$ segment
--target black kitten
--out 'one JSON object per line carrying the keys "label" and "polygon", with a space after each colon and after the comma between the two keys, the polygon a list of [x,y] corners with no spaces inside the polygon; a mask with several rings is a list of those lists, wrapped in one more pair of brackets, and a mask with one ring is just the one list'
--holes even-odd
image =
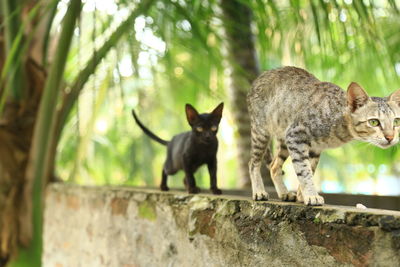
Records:
{"label": "black kitten", "polygon": [[221,103],[210,113],[198,114],[195,108],[189,104],[186,104],[186,113],[187,119],[192,129],[192,131],[182,133],[174,136],[171,141],[167,141],[163,140],[154,134],[141,123],[132,109],[132,114],[136,122],[145,133],[154,140],[164,145],[167,145],[167,157],[162,170],[162,179],[160,187],[162,191],[168,191],[167,180],[167,176],[175,174],[178,170],[183,170],[185,173],[184,183],[189,193],[197,193],[201,191],[196,185],[194,177],[194,173],[202,164],[207,164],[210,176],[210,188],[213,194],[222,194],[221,190],[217,186],[217,160],[216,155],[218,147],[218,141],[216,135],[218,130],[218,126],[222,117],[223,103]]}

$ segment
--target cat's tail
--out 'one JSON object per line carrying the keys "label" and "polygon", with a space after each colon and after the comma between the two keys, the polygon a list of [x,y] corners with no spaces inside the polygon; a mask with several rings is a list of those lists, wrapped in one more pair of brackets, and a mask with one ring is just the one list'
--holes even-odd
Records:
{"label": "cat's tail", "polygon": [[167,145],[168,143],[169,142],[162,139],[157,136],[142,124],[140,120],[138,118],[136,114],[132,108],[132,114],[134,119],[138,125],[143,131],[144,133],[154,140],[163,145]]}

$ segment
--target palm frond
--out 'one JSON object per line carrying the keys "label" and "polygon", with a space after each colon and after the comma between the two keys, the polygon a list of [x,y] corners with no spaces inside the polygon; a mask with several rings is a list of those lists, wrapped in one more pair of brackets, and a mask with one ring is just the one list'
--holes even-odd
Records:
{"label": "palm frond", "polygon": [[148,0],[140,3],[136,10],[129,15],[127,19],[120,24],[117,28],[110,36],[106,42],[101,46],[87,63],[85,67],[81,71],[72,84],[69,93],[65,95],[59,113],[59,118],[57,121],[57,132],[61,133],[61,130],[64,125],[73,105],[75,102],[88,79],[94,72],[96,68],[101,61],[107,54],[118,42],[130,28],[135,18],[147,12],[151,5],[154,0]]}
{"label": "palm frond", "polygon": [[[1,1],[4,21],[5,50],[7,54],[15,53],[16,47],[20,47],[21,40],[22,36],[20,26],[20,18],[21,6],[18,5],[16,1],[9,0]],[[6,98],[9,92],[11,92],[13,98],[17,100],[21,97],[22,87],[21,78],[22,72],[22,68],[21,61],[14,59],[13,65],[9,64],[3,68],[1,81],[4,81],[5,76],[7,76],[7,79],[4,84],[5,86],[2,93],[0,104],[0,113],[1,111],[1,107],[5,101],[4,99]],[[7,67],[7,71],[4,71],[5,67]]]}
{"label": "palm frond", "polygon": [[43,42],[43,56],[42,60],[44,67],[46,67],[48,63],[48,56],[49,44],[50,40],[51,30],[57,11],[57,6],[59,2],[59,0],[52,0],[48,6],[49,12],[48,17],[49,15],[49,17],[46,23],[46,27],[45,34]]}
{"label": "palm frond", "polygon": [[42,243],[42,223],[43,187],[44,175],[49,155],[48,156],[49,141],[52,137],[49,130],[54,122],[54,115],[57,104],[56,100],[59,93],[64,69],[77,18],[79,17],[81,9],[81,0],[71,0],[63,22],[59,41],[56,50],[56,55],[53,63],[50,69],[49,75],[44,88],[43,97],[40,106],[37,120],[32,142],[33,146],[30,153],[30,159],[26,173],[27,180],[24,195],[26,205],[25,222],[33,221],[33,230],[30,223],[22,225],[21,231],[26,233],[26,236],[31,236],[33,244],[27,249],[21,251],[19,259],[23,261],[31,258],[32,265],[40,267]]}

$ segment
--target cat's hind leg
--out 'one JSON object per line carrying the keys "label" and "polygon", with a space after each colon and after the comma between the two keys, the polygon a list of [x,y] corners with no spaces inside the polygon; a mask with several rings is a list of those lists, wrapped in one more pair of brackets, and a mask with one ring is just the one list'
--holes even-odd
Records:
{"label": "cat's hind leg", "polygon": [[167,185],[167,180],[168,176],[165,170],[163,168],[162,173],[162,177],[161,181],[160,188],[162,191],[169,191],[169,187]]}
{"label": "cat's hind leg", "polygon": [[279,142],[278,145],[278,151],[276,155],[271,164],[270,169],[271,177],[273,182],[279,198],[284,201],[295,201],[296,199],[296,194],[293,192],[289,192],[283,181],[282,177],[283,175],[282,167],[287,158],[288,158],[289,154],[288,150],[286,146],[283,142]]}
{"label": "cat's hind leg", "polygon": [[187,172],[185,169],[185,182],[184,182],[187,188],[188,192],[188,193],[195,194],[200,193],[201,189],[200,188],[196,186],[195,178],[194,177],[193,172]]}
{"label": "cat's hind leg", "polygon": [[251,133],[251,152],[249,164],[249,171],[251,180],[252,188],[252,196],[254,200],[268,200],[268,195],[265,189],[262,179],[260,169],[263,157],[266,150],[269,145],[269,137],[265,134],[259,132],[252,126]]}
{"label": "cat's hind leg", "polygon": [[196,186],[196,182],[195,180],[194,173],[196,169],[195,168],[191,163],[189,159],[184,157],[183,162],[183,169],[185,173],[184,183],[188,191],[188,193],[195,194],[199,193],[201,191],[199,187]]}

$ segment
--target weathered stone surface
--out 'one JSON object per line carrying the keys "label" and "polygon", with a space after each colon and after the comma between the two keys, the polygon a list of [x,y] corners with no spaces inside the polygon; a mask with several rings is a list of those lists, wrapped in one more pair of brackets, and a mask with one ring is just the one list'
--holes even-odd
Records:
{"label": "weathered stone surface", "polygon": [[46,201],[43,266],[133,266],[137,267],[162,266],[313,266],[400,266],[400,212],[370,209],[364,210],[339,206],[308,207],[300,204],[269,201],[260,203],[241,197],[217,197],[209,195],[188,195],[181,192],[165,193],[149,190],[129,188],[103,187],[83,187],[55,184],[48,189]]}

